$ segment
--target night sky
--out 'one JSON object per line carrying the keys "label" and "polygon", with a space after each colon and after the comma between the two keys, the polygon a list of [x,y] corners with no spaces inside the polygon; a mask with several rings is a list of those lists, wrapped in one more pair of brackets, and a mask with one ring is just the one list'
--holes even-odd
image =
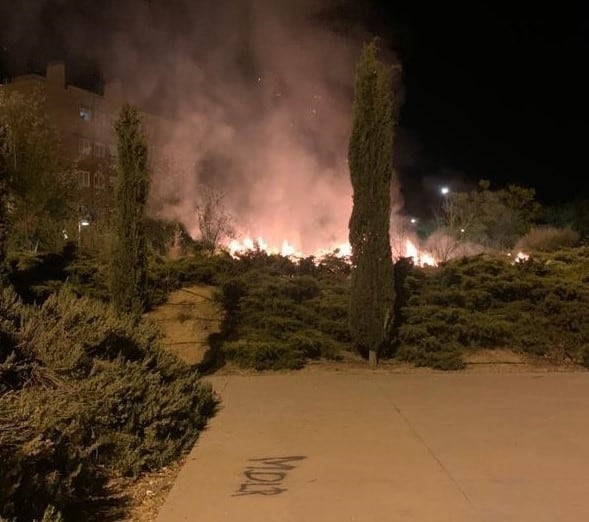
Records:
{"label": "night sky", "polygon": [[402,111],[401,126],[413,132],[423,144],[423,164],[416,169],[418,175],[427,175],[436,165],[464,172],[469,179],[488,178],[494,183],[519,182],[536,188],[542,201],[553,201],[587,194],[586,139],[589,135],[587,94],[589,89],[584,70],[589,58],[588,38],[589,34],[588,18],[568,3],[533,4],[534,8],[517,7],[519,3],[513,1],[508,8],[501,8],[499,2],[485,10],[478,1],[452,10],[445,1],[436,11],[428,7],[428,17],[416,2],[405,2],[413,7],[406,10],[382,9],[385,28],[399,26],[407,32],[397,43],[403,64],[407,99]]}
{"label": "night sky", "polygon": [[[442,183],[474,182],[481,178],[490,179],[494,185],[515,182],[535,187],[542,202],[553,202],[588,195],[585,140],[588,136],[588,104],[589,84],[584,77],[588,54],[589,22],[575,3],[563,2],[541,7],[538,1],[532,8],[518,7],[515,1],[507,8],[495,2],[486,7],[475,1],[459,7],[449,7],[448,2],[422,5],[418,2],[399,2],[400,7],[390,7],[391,1],[344,1],[334,9],[328,8],[325,23],[344,31],[358,29],[381,36],[381,45],[398,56],[403,66],[404,101],[399,122],[400,174],[405,192],[434,190]],[[0,0],[0,77],[30,71],[42,71],[47,60],[66,56],[72,79],[78,83],[99,83],[100,73],[83,40],[108,38],[110,22],[106,5],[115,6],[113,2],[22,1],[21,6],[29,6],[43,21],[35,30],[40,37],[32,42],[28,31],[15,31],[15,25],[33,23],[25,16],[26,8],[15,14],[13,0]],[[71,19],[88,21],[88,30],[75,47],[63,35]],[[52,4],[52,8],[43,10],[38,6]]]}

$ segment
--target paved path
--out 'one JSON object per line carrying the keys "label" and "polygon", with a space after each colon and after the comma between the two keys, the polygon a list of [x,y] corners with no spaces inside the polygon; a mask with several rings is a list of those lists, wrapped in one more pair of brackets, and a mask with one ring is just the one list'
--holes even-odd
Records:
{"label": "paved path", "polygon": [[388,374],[368,371],[350,372],[307,372],[279,375],[215,377],[212,382],[223,398],[223,407],[191,453],[159,515],[158,522],[200,521],[205,522],[401,522],[405,521],[434,522],[569,522],[589,520],[589,373],[427,374]]}

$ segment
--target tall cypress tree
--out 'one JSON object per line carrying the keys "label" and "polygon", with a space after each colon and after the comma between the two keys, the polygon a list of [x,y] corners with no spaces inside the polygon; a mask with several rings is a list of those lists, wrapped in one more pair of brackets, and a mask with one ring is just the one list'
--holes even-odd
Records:
{"label": "tall cypress tree", "polygon": [[365,46],[356,71],[353,127],[348,149],[348,160],[353,190],[353,209],[349,224],[349,238],[352,249],[352,272],[350,306],[350,332],[355,348],[364,355],[368,355],[371,366],[376,364],[379,351],[390,339],[393,316],[394,295],[393,268],[389,236],[391,203],[390,190],[393,172],[392,157],[394,124],[393,120],[392,69],[378,61],[375,41]]}
{"label": "tall cypress tree", "polygon": [[147,267],[147,250],[145,228],[145,209],[149,186],[149,177],[147,167],[147,145],[145,136],[141,128],[141,121],[136,109],[127,104],[121,110],[115,126],[118,139],[118,154],[117,181],[115,193],[115,244],[112,258],[111,287],[113,303],[118,310],[139,314],[144,310],[147,281],[146,273]]}

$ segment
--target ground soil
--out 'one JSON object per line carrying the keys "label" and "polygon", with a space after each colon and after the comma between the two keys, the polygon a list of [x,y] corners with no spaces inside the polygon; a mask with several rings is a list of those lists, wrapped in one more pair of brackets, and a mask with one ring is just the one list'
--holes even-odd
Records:
{"label": "ground soil", "polygon": [[214,299],[215,287],[207,286],[191,286],[172,292],[167,302],[147,315],[160,326],[165,336],[163,342],[165,347],[189,365],[199,364],[208,348],[208,336],[219,331],[219,326],[222,319],[222,311]]}

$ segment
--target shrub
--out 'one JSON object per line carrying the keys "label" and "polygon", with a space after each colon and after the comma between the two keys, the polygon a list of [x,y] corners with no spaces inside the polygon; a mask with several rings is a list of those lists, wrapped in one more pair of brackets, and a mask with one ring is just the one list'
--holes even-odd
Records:
{"label": "shrub", "polygon": [[227,256],[207,256],[198,254],[171,260],[160,256],[152,256],[149,263],[147,305],[151,308],[165,302],[170,292],[186,285],[200,284],[205,285],[220,285],[226,279],[233,269],[235,263]]}
{"label": "shrub", "polygon": [[61,285],[67,276],[66,268],[73,256],[73,251],[68,244],[61,254],[52,253],[40,254],[20,254],[9,259],[10,268],[9,275],[10,282],[22,299],[29,303],[36,302],[41,302],[51,294],[53,290]]}
{"label": "shrub", "polygon": [[230,342],[224,344],[224,352],[228,358],[237,362],[240,366],[253,368],[259,370],[298,369],[302,368],[305,363],[305,356],[302,350],[293,347],[277,341],[272,342],[257,340],[239,340]]}
{"label": "shrub", "polygon": [[[11,284],[26,304],[40,303],[57,291],[67,282],[76,294],[107,302],[112,298],[109,288],[109,261],[108,244],[101,249],[78,248],[71,242],[66,244],[61,253],[34,254],[30,253],[12,254],[8,261],[9,268],[8,277]],[[219,285],[226,279],[237,272],[239,263],[225,255],[211,256],[199,254],[173,259],[151,252],[148,259],[146,306],[151,308],[165,302],[170,292],[188,284]]]}
{"label": "shrub", "polygon": [[553,254],[537,254],[535,258],[526,262],[513,264],[506,260],[482,256],[448,262],[437,269],[422,269],[415,266],[404,280],[405,292],[410,295],[401,311],[401,318],[398,329],[397,357],[420,364],[451,367],[457,360],[456,356],[463,349],[507,347],[536,356],[549,356],[556,351],[575,361],[584,362],[583,347],[589,344],[589,290],[583,282],[589,279],[589,248],[561,250]]}
{"label": "shrub", "polygon": [[287,338],[288,345],[293,352],[302,352],[306,358],[315,359],[322,357],[333,359],[338,359],[341,348],[341,344],[331,339],[318,330],[310,329],[306,329],[295,333]]}
{"label": "shrub", "polygon": [[442,343],[432,336],[426,337],[419,337],[418,343],[410,345],[404,344],[397,353],[399,359],[408,361],[418,366],[425,366],[442,370],[456,370],[464,368],[465,365],[462,359],[462,351],[456,344]]}
{"label": "shrub", "polygon": [[22,304],[17,295],[12,288],[8,287],[0,290],[0,361],[2,361],[11,351],[14,346],[16,333],[22,312]]}
{"label": "shrub", "polygon": [[347,321],[348,303],[348,284],[346,276],[319,266],[303,266],[306,273],[297,274],[297,267],[289,260],[283,261],[261,253],[255,253],[237,261],[237,276],[227,279],[222,286],[219,299],[226,313],[221,335],[221,349],[227,359],[235,361],[241,366],[259,369],[301,368],[307,359],[322,357],[337,359],[341,350],[349,347],[350,338]]}
{"label": "shrub", "polygon": [[75,291],[78,295],[82,295],[88,297],[105,302],[108,302],[110,298],[110,292],[108,284],[108,265],[95,258],[82,254],[66,267],[67,279],[71,289]]}
{"label": "shrub", "polygon": [[515,251],[534,252],[538,251],[551,252],[564,248],[575,246],[579,241],[580,237],[578,233],[570,228],[538,227],[533,228],[524,236],[518,241],[514,248]]}
{"label": "shrub", "polygon": [[4,318],[0,330],[9,332],[15,341],[9,355],[4,350],[0,362],[0,516],[15,516],[19,519],[40,518],[50,504],[68,519],[80,519],[79,503],[99,494],[105,475],[129,475],[166,465],[191,445],[213,411],[215,402],[210,388],[201,384],[195,371],[161,348],[158,331],[147,321],[114,313],[106,304],[85,297],[79,298],[67,287],[37,307],[23,306],[9,291],[2,294],[0,308]]}
{"label": "shrub", "polygon": [[589,345],[584,345],[580,351],[581,357],[581,362],[584,367],[589,368]]}

